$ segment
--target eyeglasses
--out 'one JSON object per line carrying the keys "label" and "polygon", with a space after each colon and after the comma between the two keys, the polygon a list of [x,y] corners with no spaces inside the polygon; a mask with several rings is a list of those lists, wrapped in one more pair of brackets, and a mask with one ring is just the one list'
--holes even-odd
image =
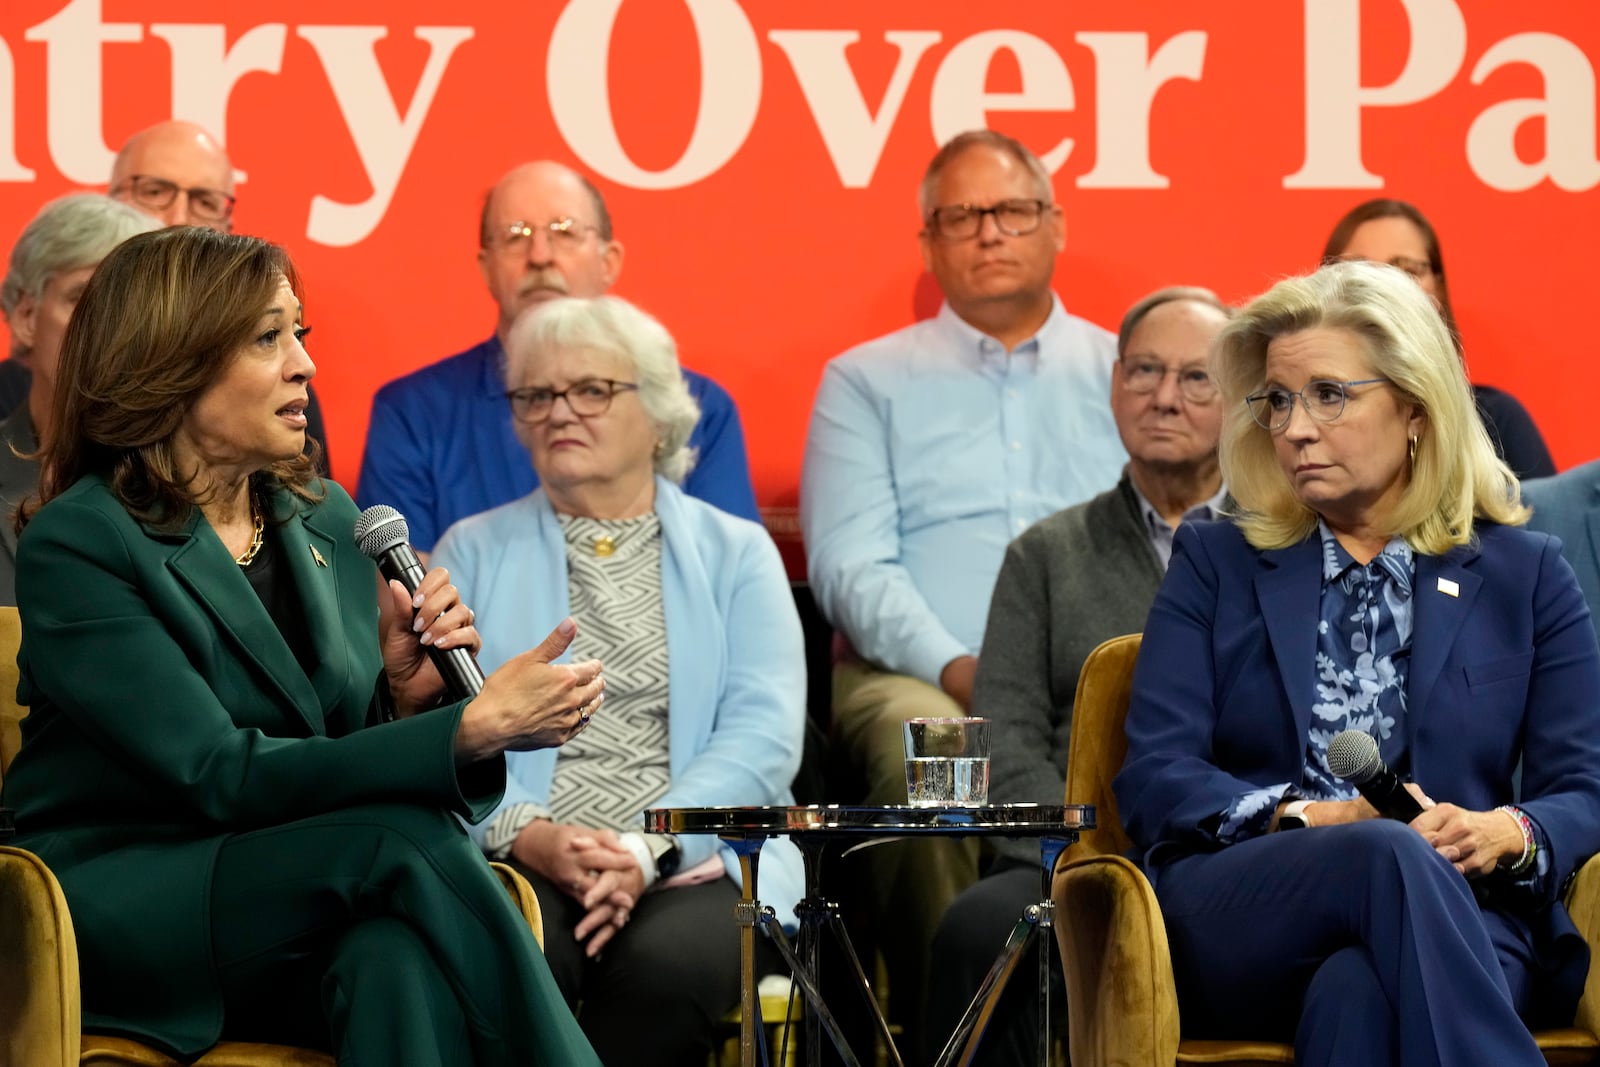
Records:
{"label": "eyeglasses", "polygon": [[1260,393],[1246,397],[1245,402],[1256,422],[1265,429],[1276,432],[1286,427],[1290,420],[1295,399],[1299,398],[1307,413],[1320,422],[1331,423],[1340,417],[1346,408],[1349,387],[1388,382],[1385,377],[1349,381],[1313,380],[1297,393],[1280,387],[1271,387]]}
{"label": "eyeglasses", "polygon": [[190,212],[194,217],[210,221],[223,221],[230,217],[236,203],[236,197],[222,191],[203,188],[182,189],[174,182],[153,176],[133,175],[111,190],[112,195],[126,190],[136,203],[152,210],[163,210],[173,203],[180,191],[187,197]]}
{"label": "eyeglasses", "polygon": [[1432,276],[1435,272],[1430,262],[1405,256],[1395,256],[1383,261],[1370,260],[1366,257],[1346,254],[1328,258],[1327,263],[1359,261],[1380,262],[1400,269],[1420,282]]}
{"label": "eyeglasses", "polygon": [[1036,231],[1046,210],[1054,210],[1054,205],[1040,199],[1007,199],[988,207],[964,204],[939,207],[929,211],[924,221],[928,231],[944,238],[957,240],[971,238],[980,232],[984,216],[992,216],[1000,232],[1009,236],[1023,236]]}
{"label": "eyeglasses", "polygon": [[556,400],[564,398],[575,415],[582,417],[598,416],[608,410],[616,392],[635,391],[639,388],[638,384],[607,379],[590,378],[577,381],[564,390],[555,390],[545,387],[529,387],[509,391],[505,394],[517,419],[533,423],[542,422],[550,417]]}
{"label": "eyeglasses", "polygon": [[1153,360],[1128,361],[1124,359],[1121,363],[1124,385],[1131,392],[1142,394],[1154,393],[1161,385],[1169,374],[1176,376],[1179,390],[1185,399],[1195,404],[1205,404],[1214,401],[1218,394],[1218,387],[1203,367],[1195,366],[1169,368],[1163,363]]}
{"label": "eyeglasses", "polygon": [[544,223],[530,223],[520,220],[511,222],[503,229],[491,237],[490,245],[498,251],[525,254],[535,233],[541,230],[545,232],[552,247],[558,249],[574,249],[583,242],[590,232],[596,232],[596,227],[583,223],[570,217],[561,217]]}

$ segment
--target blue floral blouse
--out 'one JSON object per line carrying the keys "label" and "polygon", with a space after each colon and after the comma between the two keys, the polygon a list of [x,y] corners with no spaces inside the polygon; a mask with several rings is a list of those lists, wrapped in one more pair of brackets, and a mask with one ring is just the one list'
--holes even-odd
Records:
{"label": "blue floral blouse", "polygon": [[1217,837],[1227,844],[1266,833],[1278,804],[1287,797],[1321,801],[1352,799],[1359,795],[1354,786],[1330,773],[1325,760],[1331,737],[1347,729],[1361,730],[1377,739],[1383,762],[1403,778],[1409,767],[1404,726],[1412,628],[1414,560],[1411,547],[1396,535],[1369,564],[1361,565],[1340,545],[1325,523],[1318,522],[1323,552],[1323,576],[1315,667],[1318,683],[1301,781],[1260,788],[1239,795],[1222,815]]}

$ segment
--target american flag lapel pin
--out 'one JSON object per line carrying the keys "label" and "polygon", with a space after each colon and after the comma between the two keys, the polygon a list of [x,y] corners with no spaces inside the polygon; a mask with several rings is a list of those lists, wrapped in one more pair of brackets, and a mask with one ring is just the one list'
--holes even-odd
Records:
{"label": "american flag lapel pin", "polygon": [[314,545],[308,545],[316,565],[325,568],[328,566],[324,558]]}
{"label": "american flag lapel pin", "polygon": [[1443,577],[1439,577],[1437,586],[1438,590],[1448,596],[1455,598],[1459,598],[1459,585],[1456,581]]}

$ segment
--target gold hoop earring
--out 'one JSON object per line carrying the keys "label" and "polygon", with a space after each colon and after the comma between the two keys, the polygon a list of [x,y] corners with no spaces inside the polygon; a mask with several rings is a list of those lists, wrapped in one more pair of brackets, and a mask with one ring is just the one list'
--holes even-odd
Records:
{"label": "gold hoop earring", "polygon": [[1414,467],[1416,460],[1417,451],[1419,440],[1418,436],[1413,435],[1409,439],[1409,446],[1408,448],[1410,463]]}

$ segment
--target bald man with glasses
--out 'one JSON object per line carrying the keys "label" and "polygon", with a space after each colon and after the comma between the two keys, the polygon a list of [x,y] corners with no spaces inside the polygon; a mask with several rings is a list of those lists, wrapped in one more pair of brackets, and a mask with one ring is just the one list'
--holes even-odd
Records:
{"label": "bald man with glasses", "polygon": [[[114,159],[107,194],[170,226],[193,225],[231,233],[236,199],[233,167],[226,149],[212,134],[194,123],[175,119],[151,125],[128,138]],[[322,445],[320,466],[324,473],[331,471],[326,431],[317,393],[308,385],[307,436]]]}
{"label": "bald man with glasses", "polygon": [[[356,498],[362,507],[386,503],[406,516],[413,545],[425,556],[452,523],[525,496],[539,486],[529,455],[514,432],[504,377],[504,341],[518,315],[557,296],[596,297],[607,293],[620,277],[625,253],[601,193],[582,174],[554,161],[535,161],[513,168],[488,192],[479,220],[478,267],[498,310],[494,333],[481,343],[387,384],[375,395]],[[734,401],[718,383],[684,368],[683,373],[702,413],[689,442],[697,457],[682,486],[685,492],[740,517],[760,522],[750,478],[742,429]]]}

